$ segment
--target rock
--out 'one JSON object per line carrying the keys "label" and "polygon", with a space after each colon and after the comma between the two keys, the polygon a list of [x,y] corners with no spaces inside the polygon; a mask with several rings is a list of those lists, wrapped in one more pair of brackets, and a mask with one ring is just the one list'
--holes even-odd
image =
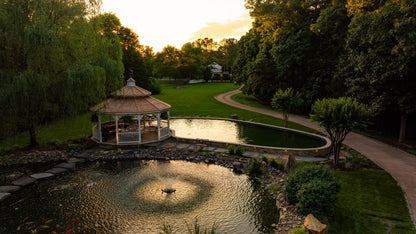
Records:
{"label": "rock", "polygon": [[328,230],[327,225],[323,224],[311,214],[309,214],[306,218],[304,223],[303,226],[307,232],[308,231],[311,234],[327,234]]}
{"label": "rock", "polygon": [[288,159],[285,165],[285,172],[289,173],[290,172],[296,169],[297,165],[296,160],[294,156],[295,155],[289,155]]}
{"label": "rock", "polygon": [[47,171],[46,172],[46,173],[50,173],[56,175],[62,174],[68,172],[68,170],[64,168],[53,168]]}
{"label": "rock", "polygon": [[60,168],[64,168],[70,170],[75,170],[75,163],[62,163],[57,165],[54,167]]}
{"label": "rock", "polygon": [[19,190],[20,190],[21,187],[19,186],[15,186],[10,185],[6,186],[0,186],[0,193],[8,193],[15,192]]}
{"label": "rock", "polygon": [[49,173],[38,173],[30,175],[30,177],[35,178],[33,179],[39,180],[48,179],[53,177],[56,175]]}
{"label": "rock", "polygon": [[12,194],[10,193],[0,193],[0,201],[3,201],[4,200]]}
{"label": "rock", "polygon": [[241,173],[243,168],[244,168],[244,165],[240,162],[234,162],[232,163],[233,171],[237,173]]}
{"label": "rock", "polygon": [[36,183],[36,179],[33,178],[28,176],[26,176],[19,178],[19,179],[12,182],[12,184],[16,186],[20,186],[22,187],[30,185],[34,183],[35,181]]}
{"label": "rock", "polygon": [[70,158],[68,161],[68,163],[81,164],[85,162],[86,160],[82,158]]}

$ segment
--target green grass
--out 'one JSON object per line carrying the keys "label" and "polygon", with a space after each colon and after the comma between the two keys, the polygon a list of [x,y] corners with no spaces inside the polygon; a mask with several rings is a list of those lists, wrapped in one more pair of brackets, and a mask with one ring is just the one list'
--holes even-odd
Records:
{"label": "green grass", "polygon": [[[168,82],[161,82],[162,89],[162,93],[158,95],[153,96],[168,103],[173,107],[170,112],[173,117],[207,117],[230,118],[232,114],[237,114],[240,120],[250,120],[257,122],[279,126],[283,126],[283,121],[284,120],[261,114],[232,107],[217,101],[214,97],[219,94],[234,90],[239,87],[230,83],[205,83],[183,86],[175,86]],[[287,127],[304,131],[313,132],[317,132],[314,130],[292,122],[290,122]]]}
{"label": "green grass", "polygon": [[338,196],[337,202],[335,204],[335,215],[330,219],[329,228],[329,233],[416,233],[412,223],[404,196],[402,191],[395,180],[386,172],[382,170],[360,170],[351,172],[339,171],[335,171],[335,175],[341,181],[341,190]]}
{"label": "green grass", "polygon": [[[44,126],[37,127],[37,140],[39,144],[62,144],[68,141],[75,141],[87,138],[87,137],[91,136],[92,132],[91,113],[87,113],[76,117],[63,119]],[[16,149],[24,148],[30,145],[30,139],[29,134],[30,133],[26,132],[7,139],[0,142],[0,153]]]}
{"label": "green grass", "polygon": [[271,110],[275,110],[270,105],[270,104],[263,103],[258,99],[252,95],[248,95],[241,93],[234,95],[230,98],[233,100],[242,104],[243,104],[254,107],[266,109]]}

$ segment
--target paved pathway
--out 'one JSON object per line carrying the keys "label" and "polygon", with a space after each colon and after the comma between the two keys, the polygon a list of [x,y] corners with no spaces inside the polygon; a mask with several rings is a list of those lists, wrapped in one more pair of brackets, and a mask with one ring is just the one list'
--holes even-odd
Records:
{"label": "paved pathway", "polygon": [[[399,184],[404,192],[412,219],[416,227],[416,156],[415,156],[396,148],[373,139],[351,132],[347,136],[343,143],[353,148],[374,162],[393,176],[393,177]],[[282,118],[282,114],[275,111],[252,107],[231,100],[231,96],[232,96],[241,92],[239,89],[215,96],[215,98],[219,101],[235,107],[264,114],[278,118]],[[316,123],[312,122],[305,118],[297,116],[290,115],[288,120],[308,127],[322,131]]]}

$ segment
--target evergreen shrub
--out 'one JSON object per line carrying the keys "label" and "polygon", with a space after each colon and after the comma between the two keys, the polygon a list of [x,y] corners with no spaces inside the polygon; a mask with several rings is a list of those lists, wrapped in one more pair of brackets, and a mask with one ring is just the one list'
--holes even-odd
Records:
{"label": "evergreen shrub", "polygon": [[340,184],[332,173],[328,167],[324,167],[313,164],[300,168],[289,174],[284,191],[290,204],[296,204],[299,210],[303,214],[311,213],[319,217],[330,214],[332,211],[332,204],[335,200],[336,196],[340,189]]}
{"label": "evergreen shrub", "polygon": [[262,162],[260,160],[255,157],[253,157],[251,163],[248,168],[248,172],[250,176],[259,176],[263,174],[264,172],[263,168],[262,167]]}

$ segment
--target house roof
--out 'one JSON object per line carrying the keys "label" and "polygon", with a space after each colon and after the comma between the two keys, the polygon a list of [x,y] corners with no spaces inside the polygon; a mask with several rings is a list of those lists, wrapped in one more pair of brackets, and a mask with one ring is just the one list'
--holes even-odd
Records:
{"label": "house roof", "polygon": [[127,86],[113,93],[114,97],[110,98],[95,106],[89,110],[103,114],[135,114],[157,112],[161,112],[169,110],[171,107],[170,105],[162,101],[150,96],[151,92],[135,85],[134,79],[130,78],[127,82]]}

